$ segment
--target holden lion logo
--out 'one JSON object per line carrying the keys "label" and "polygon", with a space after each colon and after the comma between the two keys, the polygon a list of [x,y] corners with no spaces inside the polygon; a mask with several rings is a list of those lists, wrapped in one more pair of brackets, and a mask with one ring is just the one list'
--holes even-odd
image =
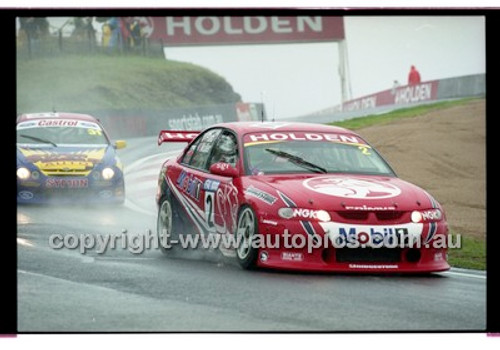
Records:
{"label": "holden lion logo", "polygon": [[316,177],[304,181],[303,183],[305,187],[313,191],[327,195],[344,198],[367,199],[381,199],[394,197],[400,194],[401,190],[394,185],[375,180],[359,179],[344,177]]}

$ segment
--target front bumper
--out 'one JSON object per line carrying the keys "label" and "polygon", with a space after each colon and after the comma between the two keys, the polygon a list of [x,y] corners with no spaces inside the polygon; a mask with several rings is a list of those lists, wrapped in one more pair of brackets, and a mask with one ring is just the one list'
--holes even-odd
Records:
{"label": "front bumper", "polygon": [[[450,268],[447,259],[447,247],[441,243],[447,239],[448,229],[446,222],[442,221],[432,226],[432,239],[426,241],[431,230],[430,224],[423,224],[420,229],[421,233],[420,240],[414,241],[410,246],[408,242],[400,241],[397,245],[393,243],[390,247],[382,245],[375,247],[358,244],[354,247],[342,246],[333,243],[331,236],[327,235],[320,224],[316,222],[284,221],[260,220],[259,225],[259,232],[264,235],[272,235],[274,239],[269,239],[273,244],[259,248],[257,266],[264,268],[324,272],[387,273],[424,273],[444,271]],[[368,225],[376,232],[388,232],[406,226],[405,225]],[[288,235],[285,239],[284,231]],[[305,242],[304,246],[300,245]]]}
{"label": "front bumper", "polygon": [[89,178],[75,177],[66,177],[63,179],[69,183],[84,183],[87,185],[80,187],[58,187],[50,186],[52,178],[46,177],[38,181],[24,181],[18,180],[17,185],[17,204],[40,204],[53,203],[57,204],[72,203],[123,203],[125,197],[125,193],[123,177],[117,178],[110,181],[93,181]]}

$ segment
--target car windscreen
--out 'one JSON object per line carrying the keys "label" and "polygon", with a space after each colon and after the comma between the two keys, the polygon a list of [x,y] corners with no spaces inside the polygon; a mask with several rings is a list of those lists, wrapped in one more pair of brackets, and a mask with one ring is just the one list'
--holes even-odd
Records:
{"label": "car windscreen", "polygon": [[50,144],[54,146],[73,145],[107,145],[109,142],[100,126],[96,123],[84,122],[76,122],[69,124],[58,123],[60,125],[46,123],[41,125],[30,122],[25,123],[20,123],[17,127],[17,143],[24,144]]}
{"label": "car windscreen", "polygon": [[356,136],[345,136],[333,134],[315,133],[276,133],[272,134],[246,135],[244,141],[245,165],[247,175],[299,173],[347,173],[394,176],[394,172],[379,154],[370,146]]}

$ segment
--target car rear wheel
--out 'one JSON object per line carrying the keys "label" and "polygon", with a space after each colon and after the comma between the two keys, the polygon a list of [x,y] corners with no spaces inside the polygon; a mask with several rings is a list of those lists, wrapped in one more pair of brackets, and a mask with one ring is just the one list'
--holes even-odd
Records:
{"label": "car rear wheel", "polygon": [[164,196],[160,202],[157,219],[157,233],[160,250],[161,250],[163,254],[171,255],[176,250],[175,244],[178,240],[177,221],[173,209],[171,201],[169,196]]}
{"label": "car rear wheel", "polygon": [[254,211],[248,206],[243,206],[240,211],[238,218],[236,232],[236,242],[238,242],[236,250],[236,256],[239,264],[245,269],[251,269],[255,267],[258,254],[258,249],[253,247],[252,241],[257,233],[257,220]]}

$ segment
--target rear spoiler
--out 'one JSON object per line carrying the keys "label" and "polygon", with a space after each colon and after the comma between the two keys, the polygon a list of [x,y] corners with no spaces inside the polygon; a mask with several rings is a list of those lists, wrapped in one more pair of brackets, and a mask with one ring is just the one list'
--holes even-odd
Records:
{"label": "rear spoiler", "polygon": [[183,131],[165,130],[161,130],[159,134],[158,141],[158,146],[165,142],[189,142],[193,140],[200,132],[198,131]]}

